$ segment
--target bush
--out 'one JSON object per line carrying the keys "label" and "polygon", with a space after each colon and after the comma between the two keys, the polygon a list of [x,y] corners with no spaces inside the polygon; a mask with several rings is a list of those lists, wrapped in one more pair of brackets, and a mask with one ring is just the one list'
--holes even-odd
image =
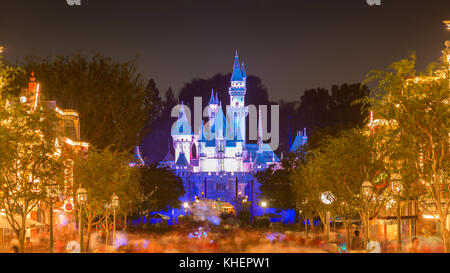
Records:
{"label": "bush", "polygon": [[242,224],[246,225],[249,224],[251,217],[251,213],[248,211],[241,211],[238,216],[238,218]]}
{"label": "bush", "polygon": [[269,227],[270,225],[270,219],[267,217],[261,216],[263,217],[257,217],[255,223],[256,227]]}

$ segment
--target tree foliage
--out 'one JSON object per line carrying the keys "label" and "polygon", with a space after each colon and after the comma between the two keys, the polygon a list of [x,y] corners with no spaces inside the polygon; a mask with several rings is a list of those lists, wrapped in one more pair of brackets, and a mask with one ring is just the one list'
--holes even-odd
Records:
{"label": "tree foliage", "polygon": [[185,194],[185,190],[181,178],[175,175],[171,170],[163,168],[158,168],[156,164],[147,166],[140,169],[141,171],[140,187],[141,195],[140,212],[146,215],[151,212],[163,210],[164,211],[170,207],[173,208],[180,208],[180,203],[179,198]]}
{"label": "tree foliage", "polygon": [[392,152],[390,160],[392,172],[399,175],[403,187],[411,197],[415,199],[424,211],[438,214],[441,225],[442,234],[447,252],[450,252],[450,246],[449,231],[445,225],[450,206],[450,180],[449,176],[450,164],[449,148],[450,140],[450,115],[449,100],[450,96],[449,69],[448,60],[444,59],[441,65],[432,65],[430,70],[426,73],[416,73],[415,68],[415,55],[410,58],[392,64],[387,71],[373,71],[368,74],[367,81],[375,82],[375,86],[366,102],[370,104],[376,118],[382,121],[374,130],[379,134],[383,134],[386,142]]}
{"label": "tree foliage", "polygon": [[110,218],[113,212],[112,199],[113,194],[118,195],[120,204],[118,212],[125,216],[137,206],[136,196],[139,196],[138,170],[129,166],[128,163],[132,159],[125,153],[121,153],[115,152],[107,148],[102,150],[91,148],[89,155],[85,158],[77,157],[74,162],[74,182],[73,193],[74,195],[79,187],[86,188],[88,195],[87,203],[83,207],[84,212],[83,216],[88,224],[88,240],[87,245],[89,245],[89,236],[92,226],[98,224],[103,224],[108,233],[109,228]]}
{"label": "tree foliage", "polygon": [[[16,99],[15,101],[0,99],[0,208],[5,214],[6,218],[17,237],[20,245],[20,250],[24,251],[25,232],[27,227],[26,218],[38,205],[40,201],[45,201],[47,194],[47,185],[61,182],[62,168],[62,159],[57,154],[57,150],[55,146],[56,132],[55,127],[57,120],[54,111],[41,107],[31,108],[21,103]],[[2,77],[16,73],[13,68],[4,68],[0,62],[0,69]]]}
{"label": "tree foliage", "polygon": [[50,100],[56,100],[61,107],[77,110],[83,123],[81,127],[81,136],[95,147],[102,148],[110,147],[118,151],[130,151],[140,143],[140,136],[144,135],[149,123],[154,115],[153,113],[159,111],[159,96],[151,82],[146,87],[140,74],[136,73],[134,62],[115,62],[111,58],[98,55],[91,57],[78,54],[71,56],[60,56],[44,58],[30,57],[24,59],[24,66],[27,72],[34,71],[38,80],[41,84],[43,95]]}

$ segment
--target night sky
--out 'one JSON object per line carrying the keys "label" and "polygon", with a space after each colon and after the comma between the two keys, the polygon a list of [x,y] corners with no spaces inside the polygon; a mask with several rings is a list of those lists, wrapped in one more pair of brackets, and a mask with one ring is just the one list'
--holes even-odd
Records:
{"label": "night sky", "polygon": [[365,0],[275,0],[226,0],[81,0],[81,7],[69,7],[64,0],[0,0],[0,45],[5,46],[4,57],[11,62],[28,55],[41,55],[68,54],[80,52],[91,54],[99,52],[121,61],[136,59],[139,71],[148,79],[153,77],[163,93],[170,85],[177,93],[183,84],[194,78],[208,78],[217,73],[231,73],[236,48],[245,63],[248,74],[258,76],[268,88],[270,98],[274,100],[283,99],[287,100],[298,99],[304,90],[317,87],[328,87],[346,82],[360,82],[369,70],[386,68],[392,62],[408,56],[411,51],[417,52],[419,69],[423,69],[427,63],[438,59],[446,39],[450,41],[450,32],[446,31],[441,21],[450,18],[450,0],[382,0],[382,6],[368,6]]}

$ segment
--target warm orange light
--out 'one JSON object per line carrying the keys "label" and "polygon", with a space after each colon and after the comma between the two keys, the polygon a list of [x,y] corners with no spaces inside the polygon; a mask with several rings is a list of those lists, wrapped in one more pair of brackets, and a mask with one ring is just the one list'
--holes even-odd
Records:
{"label": "warm orange light", "polygon": [[67,137],[65,142],[70,145],[72,146],[76,146],[89,147],[89,144],[85,142],[80,142],[74,141],[68,138]]}
{"label": "warm orange light", "polygon": [[35,103],[34,107],[36,110],[37,106],[37,105],[39,97],[39,92],[40,86],[41,85],[37,84],[37,88],[36,92]]}
{"label": "warm orange light", "polygon": [[56,107],[55,110],[57,113],[63,116],[72,116],[77,117],[79,116],[78,112],[71,110],[61,110],[60,108]]}
{"label": "warm orange light", "polygon": [[450,31],[450,20],[444,20],[443,22],[446,26],[448,31],[449,29]]}

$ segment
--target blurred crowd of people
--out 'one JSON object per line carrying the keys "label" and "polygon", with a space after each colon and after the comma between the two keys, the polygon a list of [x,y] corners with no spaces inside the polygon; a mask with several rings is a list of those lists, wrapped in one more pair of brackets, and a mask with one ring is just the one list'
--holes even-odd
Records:
{"label": "blurred crowd of people", "polygon": [[[330,233],[329,243],[327,243],[325,235],[321,233],[308,233],[293,231],[275,231],[270,229],[257,229],[233,227],[225,229],[206,225],[198,225],[194,227],[178,227],[166,232],[149,232],[144,230],[132,232],[119,231],[113,240],[111,232],[108,237],[103,229],[94,230],[89,237],[84,237],[84,245],[90,247],[84,252],[97,253],[111,253],[115,252],[124,253],[312,253],[329,252],[352,253],[364,252],[375,253],[395,253],[400,251],[397,242],[383,237],[371,237],[366,246],[359,230],[354,230],[347,246],[345,232],[337,230]],[[55,235],[54,244],[54,253],[80,253],[79,234],[59,232]],[[438,243],[430,244],[427,238],[412,237],[403,242],[401,252],[418,253],[443,251]],[[49,238],[48,233],[43,232],[33,241],[26,237],[25,244],[25,252],[48,252],[49,246]],[[10,244],[10,252],[19,252],[18,240],[13,240]]]}

